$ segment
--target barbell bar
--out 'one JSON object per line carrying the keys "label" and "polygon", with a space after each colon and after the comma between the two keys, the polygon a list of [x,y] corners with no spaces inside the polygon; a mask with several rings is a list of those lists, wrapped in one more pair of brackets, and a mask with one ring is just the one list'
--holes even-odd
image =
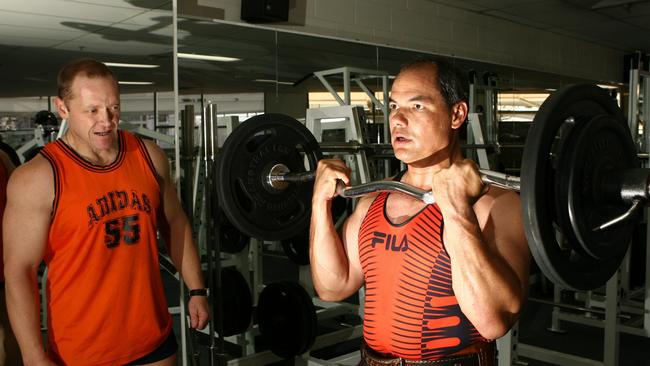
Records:
{"label": "barbell bar", "polygon": [[[595,227],[593,231],[600,231],[633,217],[639,209],[647,205],[650,197],[650,174],[644,170],[634,169],[613,174],[621,186],[612,188],[619,195],[614,195],[613,199],[619,199],[624,203],[628,203],[632,205],[626,212]],[[356,198],[380,192],[392,192],[401,193],[417,199],[427,204],[435,203],[433,192],[424,190],[398,181],[374,181],[350,187],[346,187],[343,182],[339,181],[336,191],[339,196],[346,198]],[[267,175],[266,182],[275,189],[286,189],[286,183],[296,183],[311,182],[315,180],[315,172],[311,171],[303,172],[291,172],[284,164],[275,164]],[[512,190],[520,192],[520,177],[484,169],[478,169],[481,180],[484,184]]]}
{"label": "barbell bar", "polygon": [[[608,93],[594,85],[567,85],[551,94],[541,106],[529,130],[523,152],[520,178],[483,170],[479,172],[484,182],[520,191],[524,227],[531,252],[545,275],[555,283],[567,289],[588,290],[602,286],[618,268],[629,246],[639,209],[648,203],[648,178],[650,170],[640,169],[635,145],[621,110]],[[282,240],[293,236],[309,227],[314,172],[322,154],[318,142],[304,125],[290,117],[278,114],[263,114],[251,118],[236,128],[226,140],[219,156],[217,193],[224,212],[235,226],[247,235],[265,240]],[[405,192],[432,203],[426,192],[410,188],[396,182],[381,181],[343,189],[340,195],[349,196],[386,190]]]}
{"label": "barbell bar", "polygon": [[[401,182],[393,181],[380,181],[370,182],[350,187],[346,187],[341,180],[337,185],[337,195],[347,198],[354,198],[380,192],[393,192],[402,193],[420,200],[427,204],[433,204],[435,200],[433,193]],[[312,171],[302,172],[291,172],[288,167],[282,164],[276,164],[270,170],[266,178],[266,182],[274,189],[284,189],[289,182],[297,183],[310,182],[314,181],[316,173]],[[517,191],[520,191],[520,181],[519,177],[493,171],[483,169],[479,169],[479,174],[483,183]]]}

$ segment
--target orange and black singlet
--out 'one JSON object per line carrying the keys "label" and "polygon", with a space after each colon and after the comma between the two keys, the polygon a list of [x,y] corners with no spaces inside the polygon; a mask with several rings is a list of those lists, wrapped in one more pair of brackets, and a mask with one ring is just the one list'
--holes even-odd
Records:
{"label": "orange and black singlet", "polygon": [[359,236],[359,254],[365,281],[364,339],[367,344],[376,351],[412,360],[433,360],[445,357],[474,343],[486,341],[477,331],[462,312],[452,289],[450,259],[444,247],[442,236],[443,224],[442,214],[436,204],[429,205],[405,223],[397,225],[391,223],[385,213],[385,204],[389,193],[381,193],[370,206],[361,226]]}
{"label": "orange and black singlet", "polygon": [[96,166],[86,161],[61,140],[47,144],[41,152],[51,165],[54,173],[55,194],[52,217],[44,259],[48,267],[47,285],[48,329],[48,353],[58,365],[122,365],[146,355],[158,347],[170,332],[172,323],[162,285],[157,252],[157,217],[161,203],[161,191],[154,166],[142,140],[127,132],[119,131],[119,152],[114,162],[106,166]]}

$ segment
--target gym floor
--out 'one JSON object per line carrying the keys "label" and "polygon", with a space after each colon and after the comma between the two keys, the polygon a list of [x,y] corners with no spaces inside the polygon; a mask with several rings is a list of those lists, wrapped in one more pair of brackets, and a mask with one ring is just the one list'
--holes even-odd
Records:
{"label": "gym floor", "polygon": [[[519,328],[519,343],[540,347],[553,351],[569,354],[602,362],[604,345],[604,333],[603,329],[570,322],[561,322],[561,326],[566,333],[559,334],[547,330],[551,323],[552,306],[529,301],[526,305],[520,319]],[[650,338],[621,333],[619,343],[619,366],[650,366]],[[274,256],[264,257],[263,263],[265,283],[283,280],[296,280],[298,276],[298,266],[288,260]],[[315,352],[314,356],[325,360],[358,350],[360,343],[359,339]],[[178,292],[176,280],[163,270],[162,273],[170,306],[178,305]],[[531,296],[552,300],[552,291],[543,291],[536,285],[532,285],[531,290]],[[200,358],[200,365],[210,365],[208,347],[203,344],[199,344]],[[530,366],[549,366],[553,364],[525,358],[520,356],[519,360]],[[176,314],[174,318],[174,328],[180,345],[180,319]],[[280,362],[275,365],[292,365],[294,362]],[[322,331],[327,326],[321,326]]]}

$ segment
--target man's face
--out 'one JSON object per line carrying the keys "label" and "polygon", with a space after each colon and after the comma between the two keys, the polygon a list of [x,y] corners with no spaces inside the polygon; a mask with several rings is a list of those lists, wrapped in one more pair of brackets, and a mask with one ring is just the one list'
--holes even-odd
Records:
{"label": "man's face", "polygon": [[390,97],[390,121],[391,141],[396,157],[404,163],[414,166],[427,166],[438,162],[448,157],[454,136],[453,130],[463,123],[455,121],[453,111],[447,105],[437,87],[438,86],[436,67],[427,65],[411,69],[400,73],[393,84]]}
{"label": "man's face", "polygon": [[117,139],[117,128],[120,116],[120,105],[118,89],[113,79],[100,77],[89,78],[85,76],[76,76],[71,87],[71,97],[64,101],[57,98],[57,107],[62,118],[66,118],[68,125],[68,131],[76,144],[81,143],[95,151],[107,150],[115,147]]}

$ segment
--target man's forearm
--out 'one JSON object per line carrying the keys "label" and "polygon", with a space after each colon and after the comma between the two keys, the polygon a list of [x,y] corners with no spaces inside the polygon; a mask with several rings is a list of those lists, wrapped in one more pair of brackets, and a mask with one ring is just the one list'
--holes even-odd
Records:
{"label": "man's forearm", "polygon": [[19,345],[26,365],[38,360],[46,358],[42,342],[40,319],[40,304],[35,271],[30,269],[16,271],[9,268],[5,284],[6,298],[8,313],[13,330]]}
{"label": "man's forearm", "polygon": [[172,261],[182,276],[185,283],[189,289],[193,289],[204,288],[205,286],[202,276],[200,263],[196,246],[193,241],[190,226],[186,224],[187,220],[179,219],[177,223],[171,223],[170,228],[170,240],[169,247]]}
{"label": "man's forearm", "polygon": [[521,286],[515,273],[510,270],[499,255],[488,248],[482,237],[480,229],[474,217],[455,217],[455,220],[447,220],[445,224],[445,241],[452,263],[452,273],[455,293],[464,312],[477,328],[493,330],[500,327],[509,328],[513,319],[513,315],[519,312],[521,304]]}
{"label": "man's forearm", "polygon": [[348,281],[349,273],[349,264],[347,256],[338,233],[333,224],[329,208],[326,204],[321,207],[314,205],[312,213],[310,239],[310,259],[312,276],[315,288],[321,298],[326,299],[337,300],[341,291],[345,288]]}

